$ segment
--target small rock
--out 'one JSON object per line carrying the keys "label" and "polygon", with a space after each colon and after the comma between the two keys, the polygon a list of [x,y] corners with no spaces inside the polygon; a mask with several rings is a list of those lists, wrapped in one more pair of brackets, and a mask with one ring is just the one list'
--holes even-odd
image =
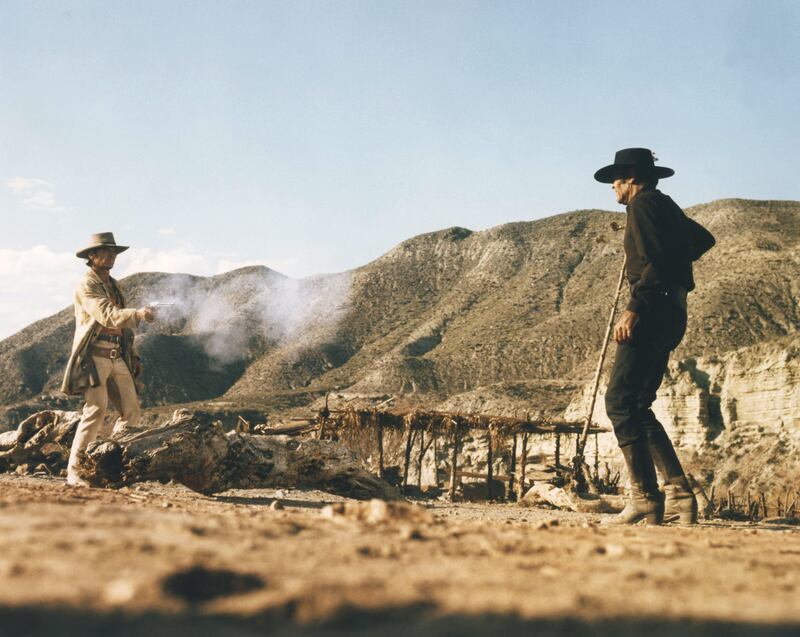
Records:
{"label": "small rock", "polygon": [[367,545],[357,547],[356,552],[360,555],[367,557],[376,557],[380,555],[380,551],[379,550]]}
{"label": "small rock", "polygon": [[286,497],[286,493],[283,489],[279,489],[275,491],[275,497],[281,499],[285,498]]}
{"label": "small rock", "polygon": [[364,523],[370,525],[375,525],[401,521],[422,524],[432,524],[434,519],[431,513],[422,507],[415,505],[399,502],[387,502],[382,500],[374,499],[367,502],[356,502],[338,503],[326,506],[321,511],[322,516],[329,519],[339,519],[344,518]]}
{"label": "small rock", "polygon": [[382,522],[386,522],[389,518],[389,507],[386,501],[377,499],[373,499],[368,502],[366,511],[364,517],[365,521],[373,524]]}
{"label": "small rock", "polygon": [[22,464],[18,465],[15,470],[16,475],[26,475],[29,471],[29,466],[26,462]]}
{"label": "small rock", "polygon": [[544,483],[536,483],[530,488],[519,502],[520,505],[527,506],[546,505],[558,509],[576,511],[577,507],[571,495],[564,489]]}
{"label": "small rock", "polygon": [[421,531],[415,527],[407,526],[401,528],[399,535],[402,540],[423,540],[425,539]]}
{"label": "small rock", "polygon": [[173,505],[171,502],[165,501],[161,503],[161,508],[165,508],[164,509],[173,507]]}
{"label": "small rock", "polygon": [[399,553],[397,549],[392,546],[387,544],[381,547],[379,551],[379,556],[386,559],[396,559],[399,557]]}
{"label": "small rock", "polygon": [[681,556],[684,552],[683,548],[678,544],[674,542],[669,542],[664,545],[660,549],[655,551],[654,555],[658,557],[671,558]]}
{"label": "small rock", "polygon": [[0,563],[0,576],[11,577],[17,577],[24,574],[26,569],[24,565],[20,563],[14,562]]}
{"label": "small rock", "polygon": [[281,501],[276,499],[269,505],[269,508],[274,511],[284,509],[284,505]]}
{"label": "small rock", "polygon": [[109,583],[105,588],[103,592],[103,596],[106,602],[113,605],[119,605],[124,604],[132,600],[136,593],[136,587],[132,581],[125,579],[118,579]]}
{"label": "small rock", "polygon": [[609,556],[607,557],[620,557],[624,555],[626,551],[625,547],[619,544],[610,543],[603,545],[598,545],[595,549],[596,553]]}
{"label": "small rock", "polygon": [[330,519],[334,519],[344,514],[344,507],[343,503],[337,503],[328,505],[327,505],[320,510],[320,514],[323,518]]}

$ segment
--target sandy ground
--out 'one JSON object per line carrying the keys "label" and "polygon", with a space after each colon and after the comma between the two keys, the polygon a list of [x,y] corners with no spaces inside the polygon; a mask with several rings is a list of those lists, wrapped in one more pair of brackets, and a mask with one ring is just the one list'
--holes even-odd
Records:
{"label": "sandy ground", "polygon": [[[1,475],[0,484],[0,635],[141,635],[382,635],[769,635],[800,635],[800,530],[791,527],[705,524],[693,528],[667,527],[603,528],[597,524],[601,516],[569,514],[517,506],[434,503],[388,511],[366,505],[340,514],[325,505],[344,500],[323,493],[303,491],[240,491],[207,498],[175,485],[145,484],[119,491],[69,488],[59,479]],[[371,514],[381,519],[375,523],[357,517]],[[278,497],[284,509],[270,507]]]}

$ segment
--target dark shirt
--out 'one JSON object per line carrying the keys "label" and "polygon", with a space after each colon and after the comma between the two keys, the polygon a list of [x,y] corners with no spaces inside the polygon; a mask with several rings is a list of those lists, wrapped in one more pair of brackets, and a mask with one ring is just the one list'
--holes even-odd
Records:
{"label": "dark shirt", "polygon": [[626,271],[631,290],[631,300],[626,309],[639,313],[659,297],[681,288],[688,292],[695,288],[691,263],[713,246],[715,241],[712,235],[700,225],[688,218],[680,207],[668,196],[655,189],[647,189],[638,193],[627,207],[627,221],[624,242],[624,246],[627,262]]}

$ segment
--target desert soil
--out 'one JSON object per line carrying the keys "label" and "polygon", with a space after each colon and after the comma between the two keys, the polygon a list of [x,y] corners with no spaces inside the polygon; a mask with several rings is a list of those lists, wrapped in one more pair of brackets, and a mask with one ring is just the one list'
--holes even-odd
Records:
{"label": "desert soil", "polygon": [[800,530],[789,526],[744,524],[616,528],[598,526],[602,516],[556,512],[507,504],[456,504],[429,502],[417,507],[358,504],[315,491],[237,491],[207,498],[176,485],[143,484],[120,490],[71,488],[56,478],[2,475],[0,483],[0,635],[130,635],[202,637],[208,635],[533,635],[800,635]]}

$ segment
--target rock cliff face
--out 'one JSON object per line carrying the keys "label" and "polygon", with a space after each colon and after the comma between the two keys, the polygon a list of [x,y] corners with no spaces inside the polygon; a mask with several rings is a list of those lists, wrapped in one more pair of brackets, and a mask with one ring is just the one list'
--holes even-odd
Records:
{"label": "rock cliff face", "polygon": [[[781,480],[785,483],[800,482],[800,458],[790,452],[800,448],[800,338],[792,336],[730,351],[722,355],[672,360],[653,409],[688,465],[722,487],[740,490],[747,487],[762,488]],[[566,416],[576,419],[585,416],[589,403],[588,389],[584,389],[567,408]],[[603,461],[618,461],[614,435],[604,434],[600,446]],[[611,427],[602,402],[604,386],[593,416],[595,422]]]}

